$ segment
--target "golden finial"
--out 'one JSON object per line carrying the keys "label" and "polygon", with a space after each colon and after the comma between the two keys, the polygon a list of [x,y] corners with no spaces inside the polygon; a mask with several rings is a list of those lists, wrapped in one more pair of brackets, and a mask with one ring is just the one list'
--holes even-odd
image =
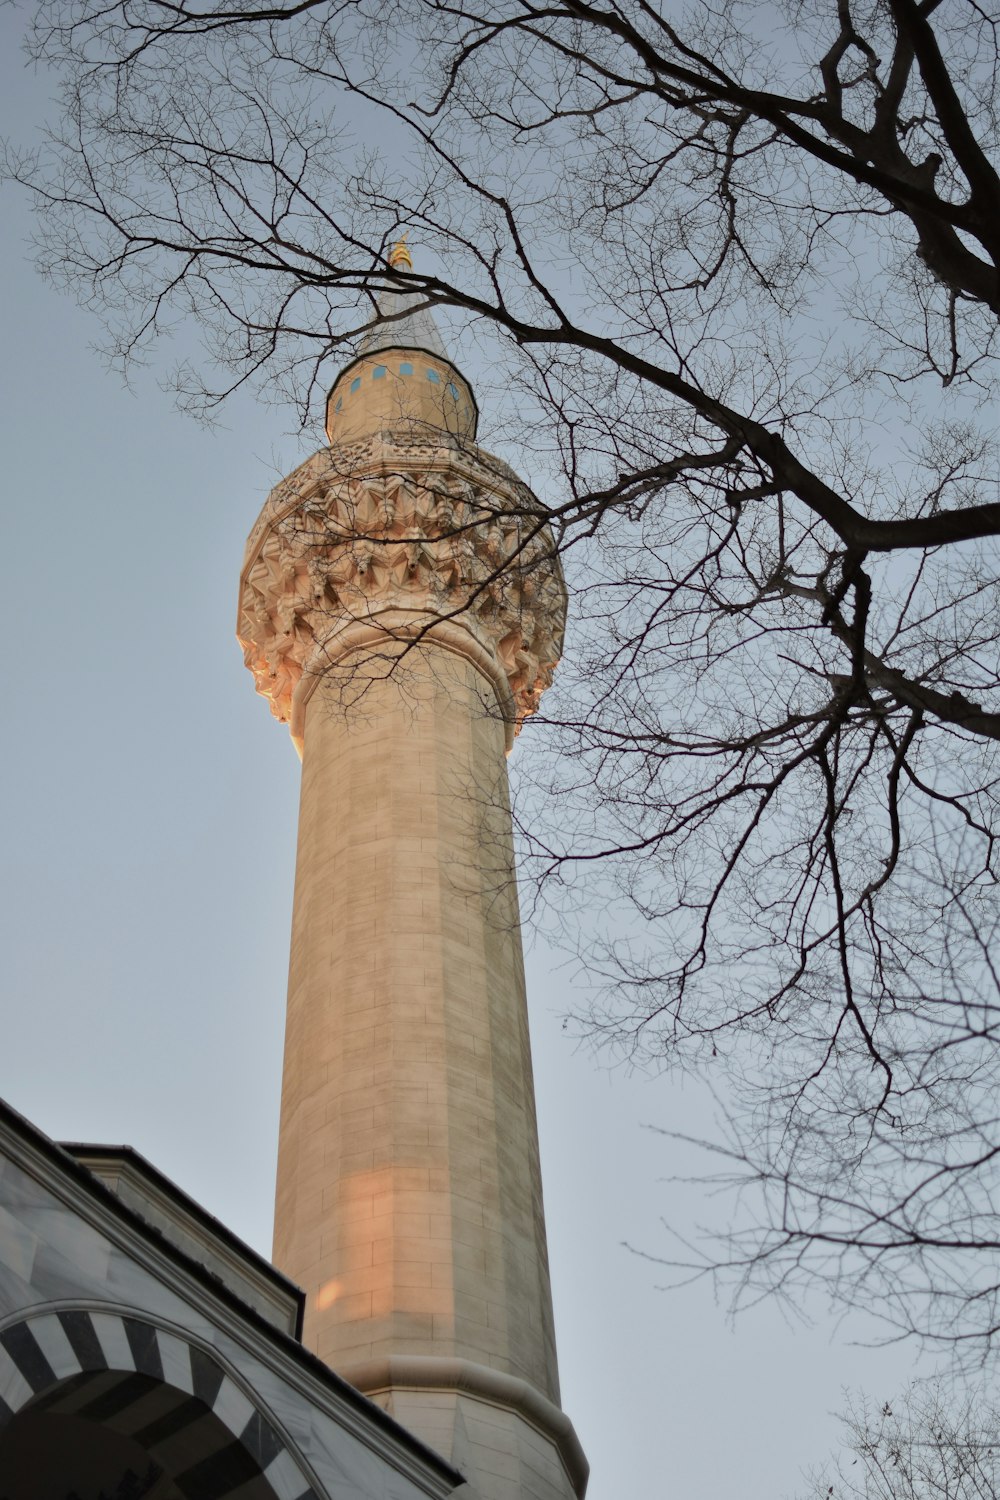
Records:
{"label": "golden finial", "polygon": [[403,234],[390,251],[388,258],[388,266],[393,269],[401,267],[410,270],[414,269],[407,241],[407,235]]}

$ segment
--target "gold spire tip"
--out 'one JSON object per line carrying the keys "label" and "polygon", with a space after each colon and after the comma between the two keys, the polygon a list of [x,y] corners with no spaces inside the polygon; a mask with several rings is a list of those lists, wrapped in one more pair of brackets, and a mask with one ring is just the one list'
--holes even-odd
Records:
{"label": "gold spire tip", "polygon": [[409,270],[414,269],[409,248],[407,244],[407,237],[405,233],[394,245],[390,251],[388,261],[390,268],[397,268],[402,267]]}

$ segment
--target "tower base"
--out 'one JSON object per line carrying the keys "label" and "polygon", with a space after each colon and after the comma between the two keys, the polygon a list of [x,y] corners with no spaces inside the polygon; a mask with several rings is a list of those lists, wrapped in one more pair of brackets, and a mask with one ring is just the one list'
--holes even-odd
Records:
{"label": "tower base", "polygon": [[338,1370],[342,1376],[463,1472],[478,1500],[584,1500],[590,1469],[570,1418],[526,1382],[473,1362],[443,1357],[403,1356],[376,1360]]}

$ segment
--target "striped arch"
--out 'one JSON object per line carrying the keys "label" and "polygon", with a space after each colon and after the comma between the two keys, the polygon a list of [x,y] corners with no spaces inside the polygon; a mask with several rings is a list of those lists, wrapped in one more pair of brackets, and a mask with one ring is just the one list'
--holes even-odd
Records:
{"label": "striped arch", "polygon": [[5,1427],[24,1406],[71,1414],[94,1421],[138,1442],[188,1500],[222,1500],[239,1490],[239,1500],[319,1500],[275,1428],[210,1354],[179,1336],[140,1319],[111,1312],[67,1310],[34,1315],[0,1332],[0,1442]]}

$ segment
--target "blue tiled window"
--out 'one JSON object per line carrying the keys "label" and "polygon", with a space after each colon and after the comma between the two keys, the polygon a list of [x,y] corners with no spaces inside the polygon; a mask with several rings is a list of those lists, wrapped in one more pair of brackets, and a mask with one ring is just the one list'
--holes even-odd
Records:
{"label": "blue tiled window", "polygon": [[408,376],[413,374],[413,365],[409,362],[402,362],[399,367],[399,372],[401,376]]}
{"label": "blue tiled window", "polygon": [[448,393],[455,399],[456,403],[459,398],[459,393],[457,388],[453,383],[449,382],[447,386]]}
{"label": "blue tiled window", "polygon": [[435,370],[427,368],[426,373],[428,380],[434,383],[440,383],[440,376]]}
{"label": "blue tiled window", "polygon": [[342,408],[343,402],[342,398],[338,398],[334,408],[334,412],[335,414],[340,412]]}
{"label": "blue tiled window", "polygon": [[361,383],[361,377],[356,377],[351,381],[350,390],[352,393],[357,391],[360,387]]}
{"label": "blue tiled window", "polygon": [[373,378],[375,379],[384,378],[387,372],[385,365],[380,365],[373,368]]}

